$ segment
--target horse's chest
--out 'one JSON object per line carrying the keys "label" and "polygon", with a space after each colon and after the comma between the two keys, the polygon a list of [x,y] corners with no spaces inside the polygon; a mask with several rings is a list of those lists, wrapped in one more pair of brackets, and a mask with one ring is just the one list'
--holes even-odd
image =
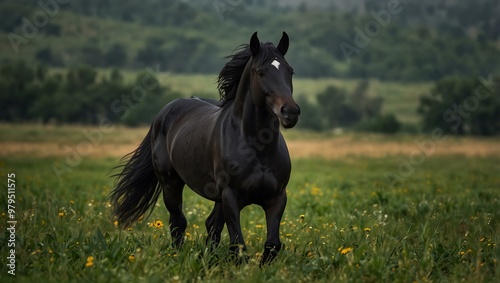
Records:
{"label": "horse's chest", "polygon": [[240,192],[244,195],[248,202],[259,203],[260,200],[269,198],[279,193],[285,188],[288,178],[286,172],[282,172],[273,168],[264,166],[261,164],[256,164],[248,171],[249,173],[244,175],[240,182],[239,181]]}
{"label": "horse's chest", "polygon": [[259,165],[255,166],[247,178],[243,182],[242,186],[251,190],[253,189],[258,190],[261,188],[266,188],[271,190],[279,188],[279,183],[277,174],[270,169],[272,168],[267,168],[259,164]]}

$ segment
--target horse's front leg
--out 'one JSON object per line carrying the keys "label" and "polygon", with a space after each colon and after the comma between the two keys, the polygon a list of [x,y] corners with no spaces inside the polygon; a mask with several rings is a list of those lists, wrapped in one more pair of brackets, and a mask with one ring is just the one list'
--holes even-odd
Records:
{"label": "horse's front leg", "polygon": [[240,220],[240,214],[242,207],[238,200],[237,193],[231,188],[225,188],[222,192],[222,204],[224,219],[226,223],[228,229],[230,240],[230,249],[235,257],[236,255],[237,262],[241,262],[241,260],[245,258],[244,254],[246,249],[244,238],[242,234]]}
{"label": "horse's front leg", "polygon": [[280,225],[283,213],[285,209],[287,200],[286,190],[284,188],[280,195],[279,195],[262,206],[265,212],[267,225],[267,239],[266,239],[264,252],[259,266],[272,262],[275,258],[280,250],[282,246],[281,242],[279,238],[279,233]]}

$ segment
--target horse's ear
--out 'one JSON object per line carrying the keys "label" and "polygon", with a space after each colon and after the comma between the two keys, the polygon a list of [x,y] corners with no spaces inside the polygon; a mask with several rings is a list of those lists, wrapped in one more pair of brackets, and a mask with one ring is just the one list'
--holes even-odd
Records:
{"label": "horse's ear", "polygon": [[252,36],[250,40],[250,49],[252,53],[252,56],[256,56],[259,53],[260,49],[260,41],[257,36],[257,32],[255,32]]}
{"label": "horse's ear", "polygon": [[283,31],[283,34],[277,47],[277,50],[284,56],[286,53],[288,49],[289,45],[289,38],[286,32]]}

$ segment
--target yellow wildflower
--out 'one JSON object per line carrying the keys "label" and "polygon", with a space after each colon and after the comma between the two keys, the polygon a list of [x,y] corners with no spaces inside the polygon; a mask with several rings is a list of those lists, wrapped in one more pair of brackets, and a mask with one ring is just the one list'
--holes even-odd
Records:
{"label": "yellow wildflower", "polygon": [[164,226],[164,225],[161,220],[156,220],[153,225],[155,228],[160,228]]}
{"label": "yellow wildflower", "polygon": [[341,249],[340,253],[344,255],[348,254],[348,253],[352,252],[353,249],[349,247]]}
{"label": "yellow wildflower", "polygon": [[88,256],[87,259],[87,263],[86,261],[85,267],[90,267],[94,265],[94,257],[92,256]]}
{"label": "yellow wildflower", "polygon": [[320,190],[322,189],[316,186],[313,186],[311,189],[311,194],[316,196],[317,195],[322,196],[323,194],[322,190]]}

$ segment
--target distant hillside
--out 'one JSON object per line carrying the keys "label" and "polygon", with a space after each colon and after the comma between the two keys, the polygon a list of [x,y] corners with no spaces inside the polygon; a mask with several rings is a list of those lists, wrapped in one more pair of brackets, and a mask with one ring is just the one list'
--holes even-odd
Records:
{"label": "distant hillside", "polygon": [[[421,81],[435,80],[450,74],[473,76],[486,73],[500,73],[500,5],[498,1],[413,1],[409,3],[405,1],[390,10],[387,5],[388,1],[361,0],[355,1],[289,1],[267,2],[259,0],[247,1],[189,1],[76,0],[53,7],[43,7],[33,0],[5,0],[0,5],[0,61],[23,59],[30,63],[61,67],[69,67],[85,64],[97,67],[115,67],[141,70],[147,66],[158,66],[161,70],[179,73],[218,73],[224,62],[224,57],[234,51],[239,44],[246,43],[250,35],[257,30],[262,40],[277,41],[284,29],[291,36],[291,47],[287,57],[300,77],[322,77],[377,78],[382,80]],[[39,3],[59,3],[55,1],[42,1]]]}
{"label": "distant hillside", "polygon": [[[352,0],[348,1],[342,0],[281,0],[275,1],[251,0],[227,1],[227,3],[238,2],[245,6],[247,10],[256,11],[267,11],[272,10],[276,12],[303,11],[319,11],[355,15],[364,15],[374,11],[386,10],[391,2],[400,3],[404,8],[404,16],[392,19],[399,24],[424,26],[439,30],[441,32],[455,34],[468,34],[474,38],[478,34],[492,40],[500,40],[500,2],[493,0],[422,0],[418,1],[406,0],[397,1],[381,0]],[[191,0],[192,6],[201,6],[205,8],[212,8],[218,1],[208,0]],[[226,1],[219,1],[221,4]]]}

